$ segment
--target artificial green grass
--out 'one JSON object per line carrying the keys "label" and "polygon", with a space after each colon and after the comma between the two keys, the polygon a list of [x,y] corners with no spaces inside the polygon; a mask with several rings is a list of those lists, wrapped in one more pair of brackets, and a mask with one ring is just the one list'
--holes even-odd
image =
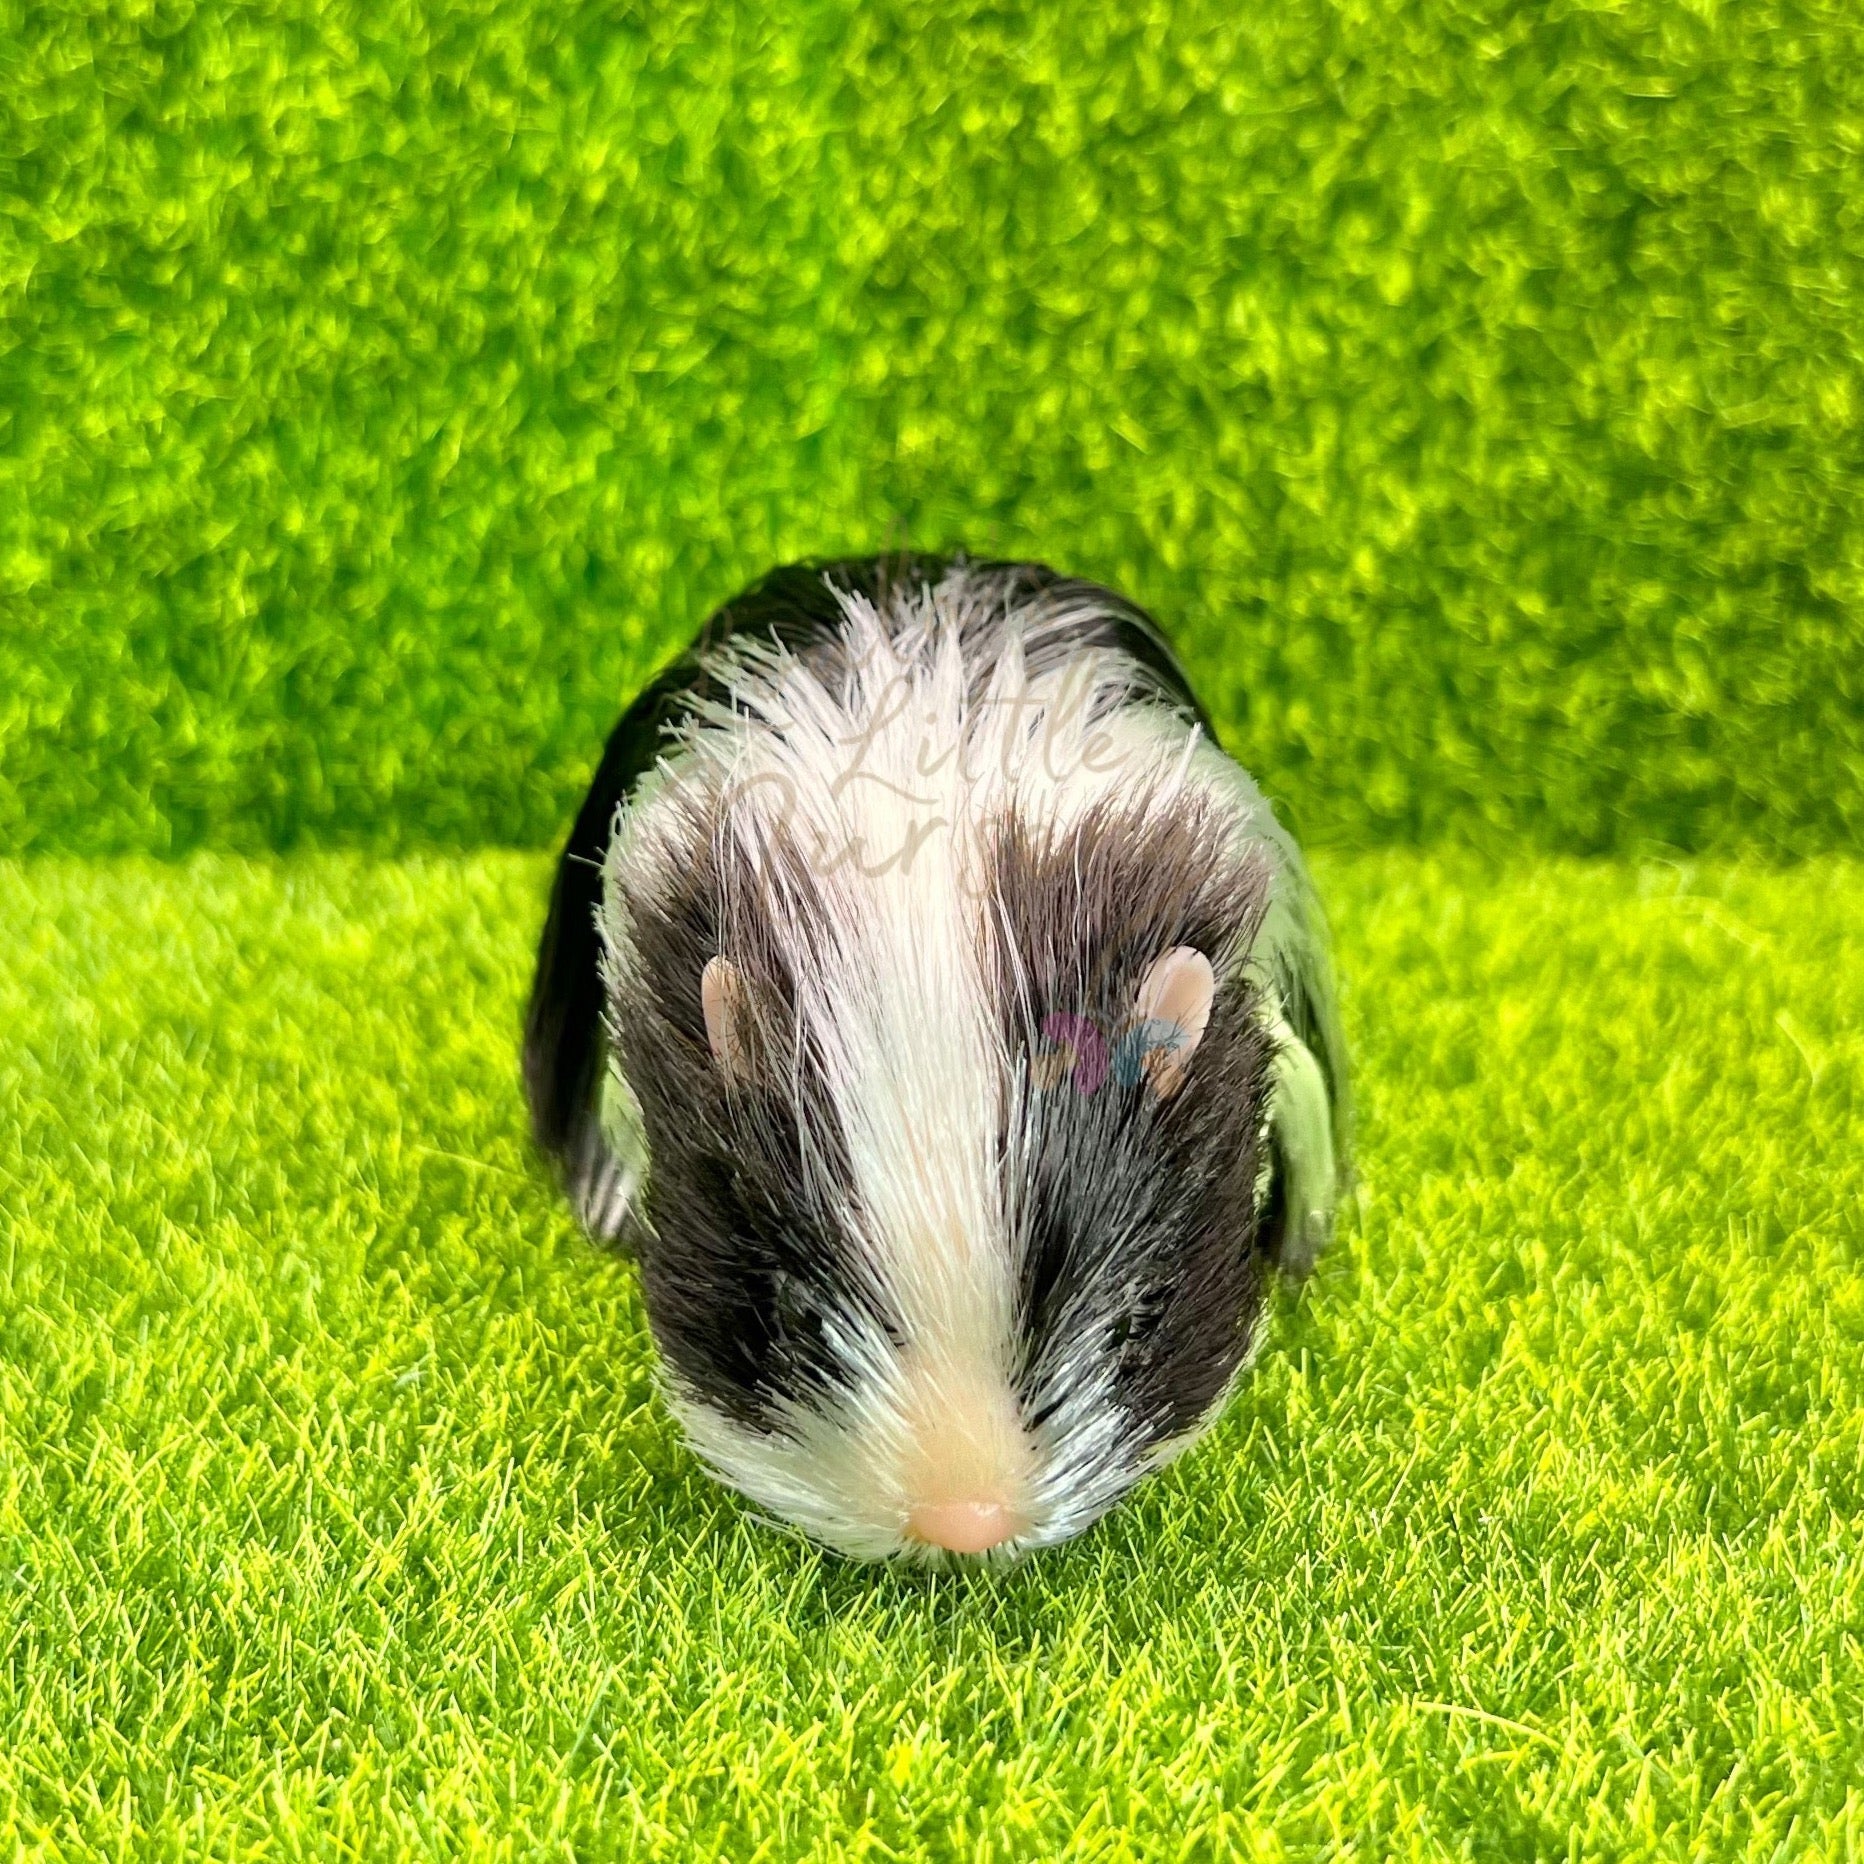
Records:
{"label": "artificial green grass", "polygon": [[908,542],[1035,554],[1120,583],[1164,615],[1231,742],[1313,838],[1802,852],[1855,846],[1864,825],[1864,212],[1864,12],[1848,0],[1319,0],[994,4],[955,0],[0,0],[0,851],[545,844],[559,835],[618,703],[715,602],[776,559]]}
{"label": "artificial green grass", "polygon": [[[53,1857],[1864,1857],[1864,1293],[1860,1225],[1864,831],[1864,14],[1835,0],[1060,5],[756,0],[0,0],[0,855],[0,991],[0,1848]],[[537,856],[444,851],[556,841],[616,708],[711,604],[778,558],[957,541],[1103,576],[1158,609],[1234,747],[1314,843],[1482,843],[1521,864],[1396,851],[1325,859],[1362,1078],[1363,1186],[1340,1242],[1217,1434],[1085,1539],[1004,1575],[851,1569],[760,1526],[698,1474],[659,1410],[630,1269],[578,1236],[526,1147],[514,1028],[547,869]],[[1529,864],[1532,850],[1811,855],[1803,867]]]}
{"label": "artificial green grass", "polygon": [[515,1025],[546,869],[536,857],[0,864],[0,1771],[0,1844],[48,1856],[872,1858],[1379,1857],[1854,1858],[1864,1853],[1864,1260],[1864,868],[1829,859],[1786,872],[1542,863],[1507,869],[1397,852],[1324,861],[1361,1073],[1363,1186],[1340,1244],[1302,1298],[1282,1298],[1262,1365],[1216,1434],[1081,1541],[1001,1575],[926,1576],[847,1566],[756,1525],[698,1473],[653,1401],[642,1319],[627,1262],[582,1241],[528,1154],[514,1069]]}

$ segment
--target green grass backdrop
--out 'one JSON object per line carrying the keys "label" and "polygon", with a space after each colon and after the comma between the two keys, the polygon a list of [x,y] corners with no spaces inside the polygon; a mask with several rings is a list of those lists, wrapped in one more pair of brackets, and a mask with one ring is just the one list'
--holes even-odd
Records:
{"label": "green grass backdrop", "polygon": [[[586,4],[581,0],[0,0],[0,1854],[58,1858],[1679,1859],[1864,1858],[1864,357],[1864,12],[1839,0],[1087,4]],[[554,843],[619,703],[716,600],[779,557],[964,541],[1117,581],[1162,614],[1235,748],[1321,850],[1361,1094],[1361,1188],[1314,1283],[1279,1298],[1261,1366],[1213,1437],[1079,1541],[1000,1575],[857,1570],[760,1527],[698,1471],[658,1406],[632,1270],[579,1236],[525,1139],[515,1033]]]}
{"label": "green grass backdrop", "polygon": [[549,842],[620,699],[721,597],[776,558],[910,542],[1037,554],[1125,585],[1172,626],[1231,740],[1314,836],[1806,852],[1855,838],[1864,819],[1864,190],[1864,14],[1846,0],[1443,0],[994,5],[868,0],[0,0],[0,847],[97,850]]}

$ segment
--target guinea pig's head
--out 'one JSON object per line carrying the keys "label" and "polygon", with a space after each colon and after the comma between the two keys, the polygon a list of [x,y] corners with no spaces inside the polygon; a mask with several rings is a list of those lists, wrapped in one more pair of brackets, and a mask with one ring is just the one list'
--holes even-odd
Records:
{"label": "guinea pig's head", "polygon": [[695,1447],[720,1476],[818,1539],[854,1556],[971,1554],[1047,1545],[1081,1530],[1208,1421],[1249,1351],[1269,1272],[1258,1243],[1271,1046],[1247,955],[1268,885],[1261,862],[1215,859],[1196,822],[1131,822],[1107,815],[1049,839],[1008,821],[989,840],[990,885],[971,906],[968,946],[928,919],[854,931],[808,862],[774,844],[733,874],[734,844],[715,842],[675,893],[636,903],[634,991],[618,991],[612,1018],[619,1074],[631,1085],[650,1159],[639,1248],[646,1302],[675,1405]]}
{"label": "guinea pig's head", "polygon": [[1025,1551],[1077,1534],[1210,1420],[1249,1352],[1270,1272],[1259,1243],[1272,1049],[1251,952],[1271,887],[1268,863],[1207,796],[1102,801],[1065,819],[997,811],[941,856],[923,839],[910,861],[876,861],[872,845],[840,862],[740,796],[707,792],[661,811],[654,836],[621,836],[610,855],[604,916],[612,1097],[648,1154],[636,1247],[667,1394],[696,1450],[718,1476],[814,1538],[855,1558],[927,1558]]}

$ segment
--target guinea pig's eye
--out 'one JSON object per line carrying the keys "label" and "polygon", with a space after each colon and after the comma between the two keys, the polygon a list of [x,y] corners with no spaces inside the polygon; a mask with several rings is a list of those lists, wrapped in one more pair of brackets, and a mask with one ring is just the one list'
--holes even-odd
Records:
{"label": "guinea pig's eye", "polygon": [[793,1343],[806,1342],[819,1336],[821,1325],[820,1309],[812,1291],[801,1278],[787,1271],[776,1270],[773,1277],[773,1307],[779,1335]]}
{"label": "guinea pig's eye", "polygon": [[1115,1352],[1124,1352],[1140,1348],[1156,1330],[1163,1315],[1165,1300],[1162,1290],[1147,1290],[1137,1295],[1126,1310],[1111,1323],[1108,1332],[1108,1345]]}

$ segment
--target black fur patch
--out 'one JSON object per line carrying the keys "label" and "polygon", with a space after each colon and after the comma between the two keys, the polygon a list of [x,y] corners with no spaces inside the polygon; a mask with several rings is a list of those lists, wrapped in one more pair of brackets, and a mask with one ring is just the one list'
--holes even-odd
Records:
{"label": "black fur patch", "polygon": [[[664,1358],[715,1408],[746,1423],[767,1428],[775,1397],[800,1398],[843,1382],[844,1371],[822,1335],[822,1316],[830,1305],[862,1305],[885,1325],[879,1297],[847,1237],[848,1216],[817,1190],[851,1196],[846,1144],[815,1055],[797,1030],[796,985],[770,918],[779,895],[805,926],[823,910],[806,856],[779,836],[766,847],[759,876],[707,806],[686,801],[692,857],[667,895],[647,888],[638,873],[619,876],[639,975],[611,1004],[608,1034],[641,1106],[650,1152],[644,1230],[637,1247],[650,1321]],[[735,964],[746,986],[748,1079],[727,1083],[708,1048],[701,997],[703,966],[717,952]]]}
{"label": "black fur patch", "polygon": [[[1000,829],[993,852],[1000,999],[1010,1054],[1028,1058],[1035,1079],[1002,1142],[1005,1191],[1021,1265],[1022,1400],[1033,1417],[1052,1402],[1059,1366],[1085,1349],[1117,1359],[1116,1389],[1147,1447],[1194,1425],[1223,1390],[1247,1348],[1269,1276],[1256,1236],[1255,1188],[1272,1053],[1241,969],[1266,907],[1270,878],[1264,859],[1231,850],[1221,813],[1201,802],[1148,821],[1129,798],[1099,808],[1065,833],[1043,837],[1016,820]],[[1148,965],[1176,945],[1196,946],[1218,965],[1219,987],[1209,1024],[1175,1096],[1161,1100],[1115,1048]],[[1061,1034],[1080,1050],[1113,1049],[1043,1083]]]}

